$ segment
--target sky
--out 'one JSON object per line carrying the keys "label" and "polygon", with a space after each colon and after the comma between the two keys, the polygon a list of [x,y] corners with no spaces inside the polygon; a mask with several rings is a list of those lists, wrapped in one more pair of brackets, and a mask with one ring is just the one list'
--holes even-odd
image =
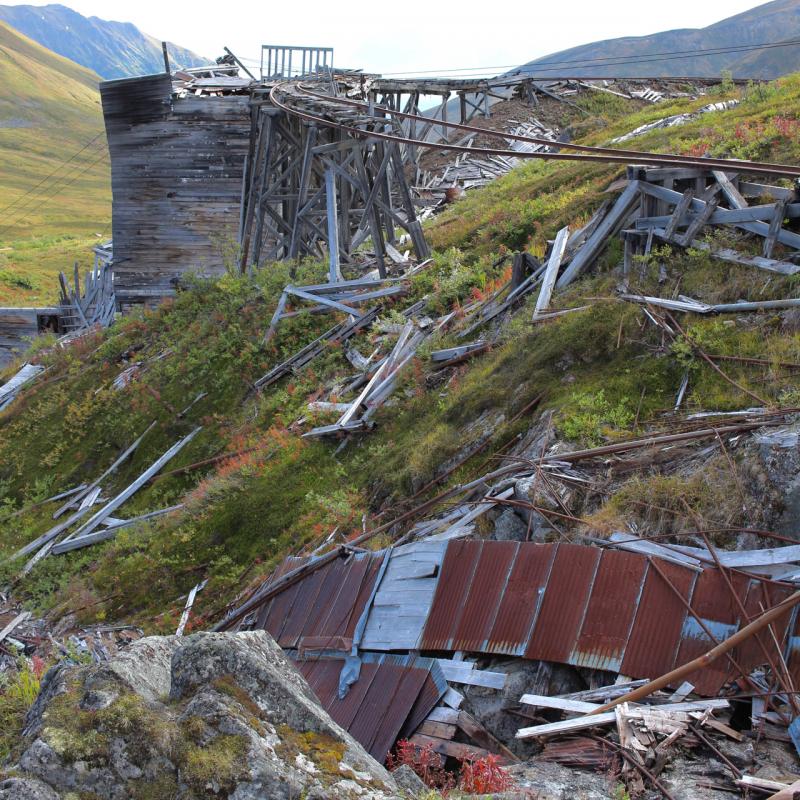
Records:
{"label": "sky", "polygon": [[[187,2],[140,0],[61,0],[82,15],[135,23],[141,30],[161,40],[166,39],[204,56],[217,57],[227,45],[239,58],[258,61],[262,44],[333,46],[335,65],[384,74],[422,74],[462,68],[490,74],[553,52],[600,39],[641,35],[677,28],[702,27],[762,4],[757,0],[672,0],[667,3],[643,3],[639,0],[610,0],[606,2],[575,0],[568,4],[526,0],[503,0],[493,15],[491,2],[472,3],[467,0],[406,0],[392,3],[351,1],[339,4],[328,0],[296,0],[222,3],[217,0],[194,0]],[[48,4],[29,0],[28,5]]]}

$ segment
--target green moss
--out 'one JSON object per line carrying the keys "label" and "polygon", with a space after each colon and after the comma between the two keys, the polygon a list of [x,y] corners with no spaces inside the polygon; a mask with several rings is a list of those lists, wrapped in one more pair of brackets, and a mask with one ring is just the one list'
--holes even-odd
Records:
{"label": "green moss", "polygon": [[19,750],[21,735],[24,725],[25,715],[35,700],[39,689],[39,680],[26,664],[21,666],[18,672],[10,677],[0,676],[5,678],[0,684],[0,764]]}
{"label": "green moss", "polygon": [[339,766],[344,758],[345,750],[344,744],[340,741],[327,734],[310,731],[301,732],[293,729],[286,725],[280,725],[277,730],[281,743],[276,747],[276,751],[289,763],[293,763],[296,756],[301,754],[310,760],[320,771],[321,780],[337,780],[342,778],[342,773]]}
{"label": "green moss", "polygon": [[128,782],[127,787],[130,794],[131,800],[174,800],[178,795],[178,786],[176,778],[172,775],[162,774],[153,779],[142,779]]}
{"label": "green moss", "polygon": [[123,690],[115,683],[109,684],[108,691],[119,691],[119,695],[110,705],[97,711],[82,710],[79,705],[83,693],[81,674],[73,677],[67,691],[54,699],[46,712],[44,735],[49,744],[67,761],[83,760],[93,764],[108,763],[110,742],[116,737],[124,738],[127,744],[127,754],[133,763],[141,765],[151,758],[154,752],[169,758],[178,738],[178,729],[175,723],[150,708],[140,696]]}
{"label": "green moss", "polygon": [[236,682],[232,675],[226,675],[216,678],[212,683],[212,687],[218,691],[234,699],[241,705],[248,717],[248,724],[261,735],[264,736],[264,728],[260,721],[262,714],[261,710],[248,693],[240,686]]}
{"label": "green moss", "polygon": [[233,790],[237,782],[245,778],[248,773],[246,762],[248,747],[246,737],[232,735],[220,735],[202,746],[192,745],[183,745],[178,760],[182,779],[191,789],[197,798],[212,798],[219,797],[221,792],[224,797]]}

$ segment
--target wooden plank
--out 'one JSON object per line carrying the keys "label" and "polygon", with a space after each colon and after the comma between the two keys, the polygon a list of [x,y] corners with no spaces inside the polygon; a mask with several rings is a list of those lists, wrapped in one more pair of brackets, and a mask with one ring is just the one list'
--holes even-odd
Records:
{"label": "wooden plank", "polygon": [[459,709],[464,702],[464,696],[450,686],[442,697],[442,701],[448,706],[454,709]]}
{"label": "wooden plank", "polygon": [[531,694],[525,694],[520,698],[520,702],[524,704],[539,707],[555,709],[582,714],[588,714],[600,707],[601,704],[569,699],[562,697],[553,697]]}
{"label": "wooden plank", "polygon": [[569,237],[569,227],[567,225],[559,231],[553,244],[543,278],[533,315],[534,319],[548,308],[555,283],[565,252]]}
{"label": "wooden plank", "polygon": [[114,538],[120,529],[127,527],[176,511],[184,507],[182,503],[147,513],[128,520],[115,520],[109,524],[109,517],[102,523],[108,526],[103,530],[72,538],[68,538],[53,547],[52,552],[57,555],[88,546]]}
{"label": "wooden plank", "polygon": [[[714,248],[709,243],[695,239],[688,244],[694,249],[707,252],[713,257],[724,261],[758,268],[790,276],[800,272],[800,266],[789,262],[783,262],[756,256],[747,256],[729,248]],[[663,239],[664,230],[652,229],[653,234]]]}
{"label": "wooden plank", "polygon": [[284,291],[288,294],[293,295],[305,300],[328,306],[334,309],[355,317],[363,316],[363,312],[353,307],[338,302],[323,295],[312,294],[294,286],[287,286]]}
{"label": "wooden plank", "polygon": [[92,532],[105,518],[109,516],[140,488],[167,463],[187,445],[191,442],[200,431],[202,427],[197,427],[189,434],[180,440],[170,448],[149,467],[132,483],[119,493],[85,523],[71,537],[78,538]]}
{"label": "wooden plank", "polygon": [[614,711],[610,711],[599,714],[528,727],[519,729],[514,738],[522,739],[566,733],[595,727],[608,725],[616,723],[616,715]]}
{"label": "wooden plank", "polygon": [[718,204],[717,198],[711,198],[707,203],[705,209],[699,214],[693,217],[684,234],[674,237],[676,243],[680,246],[687,247],[706,224],[716,211]]}
{"label": "wooden plank", "polygon": [[202,582],[194,586],[190,591],[181,617],[176,631],[175,636],[182,636],[189,619],[189,616],[197,594],[205,585],[207,581],[202,581]]}
{"label": "wooden plank", "polygon": [[683,194],[676,206],[665,228],[665,238],[670,241],[673,238],[685,215],[694,197],[694,193],[692,189],[688,189]]}
{"label": "wooden plank", "polygon": [[625,533],[615,532],[608,538],[608,543],[615,547],[660,558],[697,571],[702,571],[701,562],[692,556],[679,551],[668,548],[654,542],[642,540]]}
{"label": "wooden plank", "polygon": [[456,709],[445,707],[435,707],[428,716],[427,719],[436,722],[440,722],[450,724],[456,724],[458,720],[460,712]]}
{"label": "wooden plank", "polygon": [[[645,193],[665,202],[672,203],[679,203],[682,194],[659,186],[642,182],[641,189]],[[769,227],[766,223],[758,221],[734,223],[735,226],[763,237],[768,235]],[[800,235],[780,228],[776,236],[776,241],[796,249],[800,249]],[[698,212],[702,211],[707,203],[696,198],[692,201],[691,208]],[[727,214],[744,214],[759,213],[757,207],[731,211]],[[724,214],[724,210],[718,210],[715,214]]]}
{"label": "wooden plank", "polygon": [[340,256],[339,249],[339,226],[337,204],[335,175],[331,169],[327,169],[325,173],[326,199],[329,263],[329,282],[334,283],[342,279],[339,260]]}
{"label": "wooden plank", "polygon": [[416,733],[448,740],[452,740],[455,735],[457,729],[455,724],[451,724],[429,720],[425,720],[416,731]]}
{"label": "wooden plank", "polygon": [[800,779],[779,790],[774,794],[770,796],[767,800],[794,800],[794,799],[800,791]]}
{"label": "wooden plank", "polygon": [[437,659],[447,681],[493,689],[502,690],[505,686],[507,675],[503,673],[479,670],[474,669],[473,664],[466,662],[459,662],[442,659]]}
{"label": "wooden plank", "polygon": [[598,701],[603,703],[627,693],[632,689],[637,688],[648,682],[647,678],[638,680],[621,682],[610,685],[563,695],[560,697],[571,699],[588,701],[586,702]]}
{"label": "wooden plank", "polygon": [[797,198],[797,193],[794,188],[789,188],[766,185],[750,182],[739,181],[739,192],[746,197],[768,197],[774,199],[782,199],[793,200]]}
{"label": "wooden plank", "polygon": [[742,209],[748,206],[747,202],[728,176],[722,170],[712,170],[712,174],[720,186],[722,191],[732,208]]}
{"label": "wooden plank", "polygon": [[423,748],[430,745],[434,751],[447,756],[461,760],[471,760],[483,758],[489,755],[488,751],[480,747],[454,742],[439,738],[420,734],[414,734],[410,739],[411,742],[418,745]]}
{"label": "wooden plank", "polygon": [[74,505],[76,501],[80,501],[101,484],[104,479],[115,472],[118,467],[129,457],[135,452],[148,432],[157,424],[154,420],[148,427],[112,464],[100,477],[86,487],[84,491],[78,497],[63,505],[53,513],[52,518],[56,519],[67,510]]}
{"label": "wooden plank", "polygon": [[791,785],[786,783],[742,774],[741,778],[735,780],[735,783],[741,787],[758,789],[776,792],[787,791]]}
{"label": "wooden plank", "polygon": [[673,693],[670,697],[670,702],[682,702],[694,689],[694,685],[688,681],[684,681]]}
{"label": "wooden plank", "polygon": [[457,726],[474,742],[490,752],[498,754],[502,756],[510,762],[518,762],[519,758],[473,717],[465,711],[461,711],[458,715],[458,719]]}
{"label": "wooden plank", "polygon": [[24,611],[19,614],[4,627],[0,632],[0,642],[1,642],[14,631],[16,627],[17,627],[31,617],[31,612]]}
{"label": "wooden plank", "polygon": [[[534,725],[528,728],[522,728],[516,732],[516,739],[529,739],[536,736],[549,736],[555,733],[565,733],[592,728],[596,725],[609,725],[617,720],[613,711],[607,711],[601,714],[591,714],[573,719],[566,719],[559,722],[549,722],[544,725]],[[723,698],[711,700],[699,700],[682,703],[665,703],[661,705],[647,706],[636,706],[629,704],[630,710],[643,712],[650,711],[671,713],[728,708],[730,704]]]}
{"label": "wooden plank", "polygon": [[768,232],[763,244],[763,250],[762,254],[764,258],[770,258],[782,228],[784,218],[786,214],[787,200],[779,200],[775,203],[774,214],[769,224]]}
{"label": "wooden plank", "polygon": [[556,283],[557,288],[564,288],[592,263],[607,243],[608,239],[617,227],[622,225],[638,198],[642,184],[638,179],[630,182],[615,204],[585,243],[572,259]]}

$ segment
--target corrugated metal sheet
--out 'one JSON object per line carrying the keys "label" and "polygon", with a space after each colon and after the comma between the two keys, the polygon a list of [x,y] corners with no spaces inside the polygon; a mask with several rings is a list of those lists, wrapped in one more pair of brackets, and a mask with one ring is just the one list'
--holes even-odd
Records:
{"label": "corrugated metal sheet", "polygon": [[[647,573],[633,628],[626,647],[621,669],[622,674],[655,678],[676,666],[677,651],[680,644],[680,636],[687,612],[685,606],[656,569],[650,568]],[[658,561],[658,566],[665,576],[675,587],[681,597],[688,602],[692,594],[698,573],[669,562]]]}
{"label": "corrugated metal sheet", "polygon": [[483,649],[488,648],[488,642],[492,642],[493,652],[519,656],[523,655],[540,610],[558,547],[552,544],[544,544],[535,548],[520,544],[515,552],[513,566],[492,627]]}
{"label": "corrugated metal sheet", "polygon": [[477,559],[473,580],[472,588],[459,612],[458,618],[453,620],[453,629],[455,633],[448,649],[455,650],[483,650],[486,642],[490,640],[491,629],[497,617],[500,601],[506,590],[518,544],[511,542],[485,543],[491,546],[483,547],[484,542],[472,542],[468,544],[480,546],[472,548],[472,557]]}
{"label": "corrugated metal sheet", "polygon": [[591,668],[620,672],[622,659],[630,634],[643,587],[648,562],[632,553],[621,551],[610,551],[604,553],[594,580],[592,594],[579,636],[570,658],[570,663]]}
{"label": "corrugated metal sheet", "polygon": [[461,618],[462,611],[470,591],[479,553],[483,543],[478,541],[457,540],[449,543],[445,555],[439,581],[421,643],[422,648],[428,650],[452,650],[451,644],[454,638],[454,622]]}
{"label": "corrugated metal sheet", "polygon": [[368,650],[413,650],[418,648],[421,634],[426,622],[435,591],[446,546],[446,542],[427,542],[423,541],[401,546],[394,549],[374,599],[361,642],[361,647]]}
{"label": "corrugated metal sheet", "polygon": [[[640,554],[569,544],[548,545],[471,541],[449,543],[430,614],[421,642],[421,649],[512,654],[522,654],[529,659],[544,660],[618,672],[634,678],[654,678],[714,647],[704,627],[718,640],[726,638],[746,623],[723,577],[717,569],[695,570],[656,559],[663,576]],[[733,572],[730,580],[751,617],[787,596],[787,588]],[[701,694],[715,694],[733,674],[728,658],[722,658],[688,678]],[[747,670],[766,661],[755,639],[733,654]],[[779,640],[797,625],[787,617],[773,628]],[[800,673],[800,639],[790,652],[792,669]],[[695,614],[690,614],[675,592],[689,604]]]}
{"label": "corrugated metal sheet", "polygon": [[297,666],[319,699],[320,703],[337,723],[351,734],[374,757],[381,763],[403,731],[413,731],[430,712],[447,689],[447,685],[439,667],[433,659],[365,653],[362,658],[361,675],[343,700],[339,699],[337,691],[343,660],[335,659],[297,662]]}
{"label": "corrugated metal sheet", "polygon": [[602,553],[599,549],[569,544],[559,544],[539,614],[525,652],[526,658],[547,660],[569,663],[585,617],[595,577]]}
{"label": "corrugated metal sheet", "polygon": [[[652,564],[640,554],[565,543],[545,544],[460,540],[448,542],[438,574],[434,558],[421,547],[418,566],[413,549],[402,549],[393,568],[391,555],[384,578],[393,574],[392,581],[378,588],[375,605],[367,612],[366,627],[374,639],[367,650],[462,651],[512,655],[618,672],[634,678],[654,678],[714,647],[705,629],[718,641],[728,637],[751,619],[787,597],[791,588],[738,573],[730,573],[730,580],[747,613],[743,616],[723,576],[717,569],[695,570],[655,558]],[[373,553],[335,561],[274,598],[259,617],[260,622],[285,648],[348,650],[356,624],[370,597],[384,553]],[[800,680],[800,615],[789,613],[772,626],[794,677]],[[688,678],[701,694],[714,694],[735,674],[728,657],[723,657]],[[755,638],[735,650],[731,655],[747,670],[766,662],[764,651]],[[761,639],[771,656],[775,645],[765,631]],[[398,635],[389,634],[394,613]],[[420,582],[413,592],[402,587]],[[422,636],[418,634],[427,613]]]}
{"label": "corrugated metal sheet", "polygon": [[[728,637],[739,628],[741,615],[733,597],[720,572],[715,569],[707,569],[699,576],[690,603],[696,616],[687,614],[684,623],[677,658],[677,664],[684,664],[708,651],[718,642]],[[726,656],[687,676],[686,680],[694,684],[699,693],[715,693],[731,674],[730,663]],[[740,597],[745,599],[749,581],[744,576],[732,574],[731,578]],[[716,641],[710,639],[704,629],[708,629]],[[697,618],[702,619],[702,626]]]}
{"label": "corrugated metal sheet", "polygon": [[313,638],[313,646],[319,648],[327,638],[333,643],[335,637],[351,638],[356,624],[371,593],[383,554],[359,553],[344,559],[337,559],[307,576],[271,599],[262,609],[256,625],[268,631],[282,648],[302,647],[304,637]]}

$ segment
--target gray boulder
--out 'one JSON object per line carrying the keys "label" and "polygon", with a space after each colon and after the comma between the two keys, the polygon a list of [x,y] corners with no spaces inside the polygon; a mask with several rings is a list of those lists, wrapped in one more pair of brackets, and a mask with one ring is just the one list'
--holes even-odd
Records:
{"label": "gray boulder", "polygon": [[49,672],[26,721],[24,749],[18,763],[5,773],[12,776],[0,784],[0,800],[63,800],[68,797],[87,796],[104,800],[192,800],[202,798],[231,798],[237,800],[308,798],[379,800],[400,797],[393,777],[320,707],[306,682],[265,631],[238,633],[203,633],[184,638],[150,637],[134,642],[122,656],[104,665],[58,667]]}

